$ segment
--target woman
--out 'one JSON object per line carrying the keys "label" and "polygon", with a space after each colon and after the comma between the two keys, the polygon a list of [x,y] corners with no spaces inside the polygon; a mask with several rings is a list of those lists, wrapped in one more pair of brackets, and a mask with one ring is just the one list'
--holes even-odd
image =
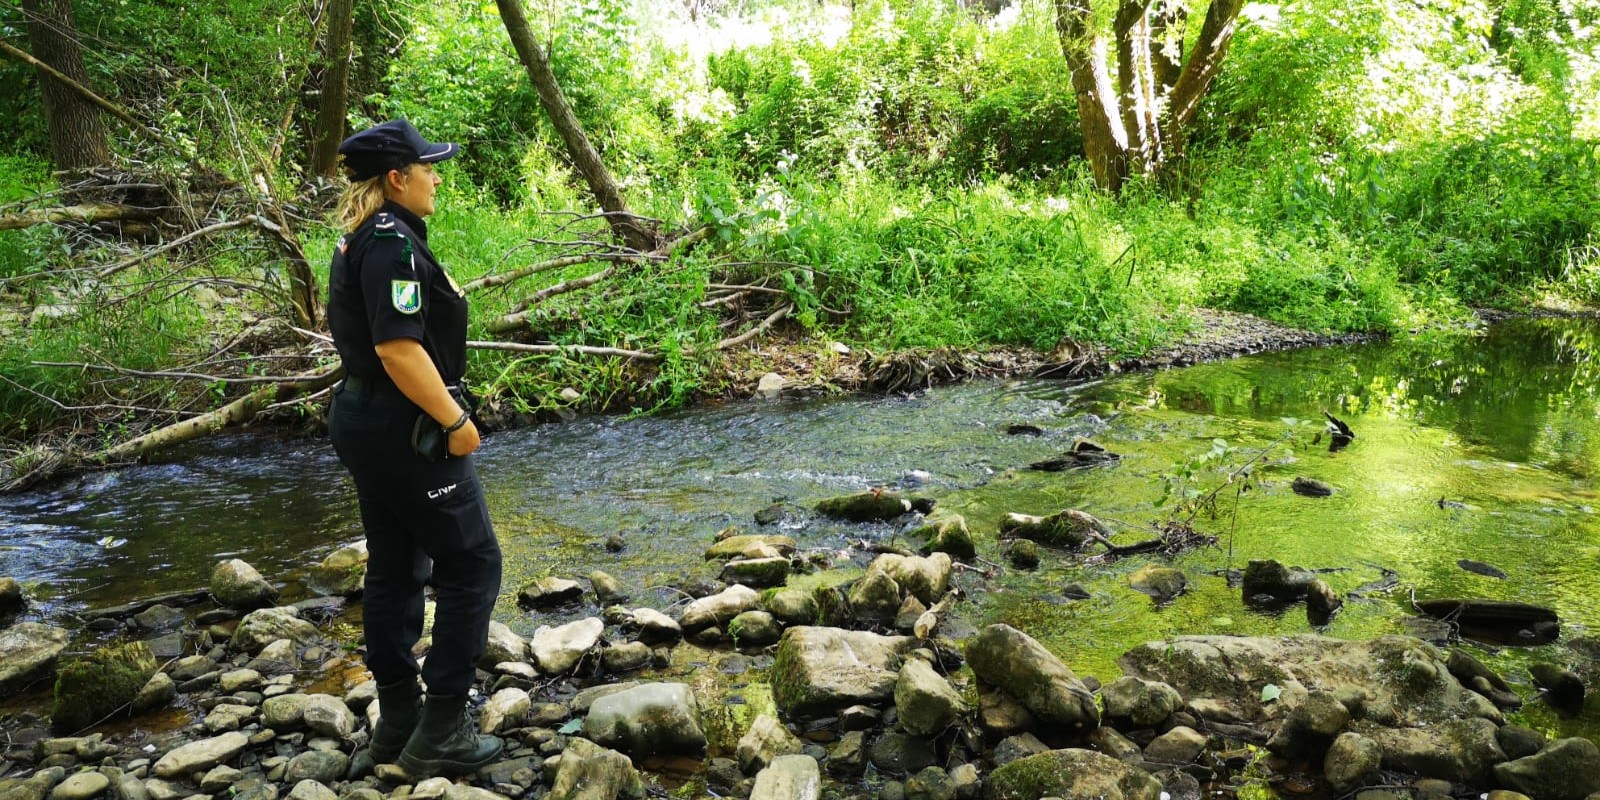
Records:
{"label": "woman", "polygon": [[[351,181],[338,206],[345,234],[338,242],[331,264],[328,321],[347,376],[333,397],[329,429],[339,458],[354,478],[369,554],[364,597],[365,661],[377,682],[381,716],[373,730],[369,753],[374,763],[395,762],[415,777],[468,774],[491,762],[504,746],[497,737],[478,737],[467,713],[467,701],[501,581],[501,555],[471,457],[480,443],[463,386],[468,302],[428,249],[425,217],[433,213],[438,183],[433,164],[456,155],[455,144],[429,143],[407,122],[395,119],[351,136],[339,147]],[[432,648],[423,668],[410,653],[424,627],[424,584],[432,584],[436,595]],[[428,685],[424,702],[418,674]]]}

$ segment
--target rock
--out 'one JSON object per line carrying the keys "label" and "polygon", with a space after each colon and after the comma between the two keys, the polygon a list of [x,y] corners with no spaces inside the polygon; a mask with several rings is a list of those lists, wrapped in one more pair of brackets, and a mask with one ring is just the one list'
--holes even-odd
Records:
{"label": "rock", "polygon": [[518,594],[518,603],[526,607],[537,608],[547,608],[561,605],[581,599],[583,592],[581,585],[577,581],[556,577],[542,577],[523,587]]}
{"label": "rock", "polygon": [[789,559],[781,556],[729,560],[724,566],[718,578],[724,582],[758,588],[781,586],[788,580],[790,565]]}
{"label": "rock", "polygon": [[355,729],[356,717],[340,698],[324,694],[312,694],[308,698],[303,710],[303,720],[305,725],[314,732],[341,740],[348,739]]}
{"label": "rock", "polygon": [[1088,743],[1097,751],[1131,764],[1140,765],[1144,760],[1143,750],[1139,745],[1110,727],[1104,725],[1091,732],[1087,738]]}
{"label": "rock", "polygon": [[704,554],[705,560],[722,560],[769,557],[773,555],[788,556],[796,551],[796,543],[792,537],[779,535],[745,535],[741,534],[727,537],[713,544]]}
{"label": "rock", "polygon": [[864,732],[859,730],[845,732],[836,744],[829,752],[827,766],[829,773],[848,778],[859,776],[864,772],[867,761],[867,751]]}
{"label": "rock", "polygon": [[1497,729],[1496,738],[1509,760],[1513,761],[1531,756],[1540,752],[1548,743],[1544,734],[1526,727],[1515,725],[1507,725]]}
{"label": "rock", "polygon": [[310,750],[297,755],[290,760],[286,767],[283,780],[288,783],[297,783],[303,780],[310,780],[325,784],[331,784],[344,776],[349,764],[349,758],[340,751]]}
{"label": "rock", "polygon": [[901,668],[894,689],[894,698],[901,728],[914,736],[933,737],[943,733],[966,711],[966,705],[947,680],[935,671],[931,664],[921,659],[909,659]]}
{"label": "rock", "polygon": [[33,682],[48,676],[55,668],[58,658],[68,644],[68,634],[65,630],[31,622],[22,622],[0,630],[0,697],[16,693]]}
{"label": "rock", "polygon": [[925,543],[922,549],[924,553],[943,552],[956,559],[970,560],[976,556],[975,542],[964,517],[953,514],[929,522],[909,532],[909,536]]}
{"label": "rock", "polygon": [[1319,579],[1315,579],[1308,584],[1306,595],[1308,620],[1314,625],[1320,626],[1327,624],[1342,606],[1342,598],[1325,582]]}
{"label": "rock", "polygon": [[7,780],[0,783],[0,800],[45,800],[56,785],[62,781],[65,775],[65,768],[57,766],[40,769],[27,778],[20,781]]}
{"label": "rock", "polygon": [[306,582],[313,591],[326,596],[351,597],[358,595],[363,591],[368,559],[367,545],[364,541],[337,549],[309,571]]}
{"label": "rock", "polygon": [[906,800],[956,800],[956,786],[950,775],[938,767],[930,766],[916,773],[905,782],[905,792]]}
{"label": "rock", "polygon": [[706,738],[700,726],[700,709],[689,685],[676,683],[649,683],[600,698],[592,704],[583,726],[584,736],[602,746],[613,747],[636,758],[657,754],[697,754],[705,750]]}
{"label": "rock", "polygon": [[1348,709],[1330,692],[1313,691],[1291,709],[1280,728],[1268,743],[1267,747],[1271,752],[1289,758],[1322,756],[1350,720]]}
{"label": "rock", "polygon": [[615,684],[593,686],[577,693],[569,703],[571,713],[579,716],[586,715],[594,702],[604,697],[634,688],[643,685],[637,681],[628,681]]}
{"label": "rock", "polygon": [[950,771],[950,777],[954,785],[957,800],[976,800],[981,792],[982,782],[976,766],[969,763],[960,765]]}
{"label": "rock", "polygon": [[779,589],[762,595],[761,607],[786,626],[816,624],[818,615],[817,604],[809,593],[796,589]]}
{"label": "rock", "polygon": [[1535,645],[1555,641],[1559,634],[1560,621],[1557,613],[1548,608],[1519,602],[1476,599],[1435,599],[1414,601],[1416,608],[1424,614],[1437,619],[1450,621],[1459,626],[1462,635],[1492,641],[1521,645]]}
{"label": "rock", "polygon": [[1144,749],[1145,758],[1154,762],[1166,764],[1186,764],[1195,760],[1205,748],[1206,740],[1204,735],[1186,726],[1177,726],[1155,738]]}
{"label": "rock", "polygon": [[1128,576],[1128,582],[1130,587],[1153,598],[1158,603],[1168,602],[1183,593],[1187,586],[1187,578],[1182,572],[1176,569],[1151,564],[1147,564]]}
{"label": "rock", "polygon": [[247,747],[250,739],[244,734],[236,731],[225,733],[219,736],[186,744],[168,752],[152,768],[158,778],[169,779],[186,777],[196,772],[203,772],[231,760]]}
{"label": "rock", "polygon": [[1592,793],[1600,792],[1600,750],[1591,740],[1580,738],[1566,738],[1553,741],[1537,754],[1494,766],[1494,775],[1501,786],[1521,792],[1539,800],[1582,800]]}
{"label": "rock", "polygon": [[771,676],[774,698],[779,709],[790,718],[800,719],[829,715],[856,704],[875,705],[884,703],[892,697],[903,654],[911,648],[913,640],[906,637],[887,637],[871,633],[810,626],[797,626],[787,630],[780,640]]}
{"label": "rock", "polygon": [[223,692],[229,694],[244,690],[253,690],[261,688],[264,682],[262,675],[257,671],[249,669],[239,669],[222,673],[218,680],[218,687]]}
{"label": "rock", "polygon": [[1130,676],[1125,676],[1102,687],[1101,692],[1106,716],[1116,719],[1129,721],[1135,728],[1154,727],[1182,708],[1183,700],[1177,691],[1165,683],[1144,680]]}
{"label": "rock", "polygon": [[1007,625],[990,625],[967,643],[966,656],[969,666],[980,681],[992,687],[999,687],[1045,724],[1060,726],[1068,731],[1086,731],[1099,726],[1099,709],[1093,695],[1066,665],[1031,637]]}
{"label": "rock", "polygon": [[759,595],[754,589],[741,585],[734,585],[716,594],[695,600],[686,607],[679,620],[680,627],[687,633],[693,633],[708,627],[724,625],[743,612],[756,609],[759,604]]}
{"label": "rock", "polygon": [[156,659],[160,661],[166,661],[179,657],[184,651],[184,638],[182,633],[176,631],[144,640],[144,642]]}
{"label": "rock", "polygon": [[68,663],[60,669],[54,688],[51,727],[55,733],[64,734],[84,729],[127,708],[157,671],[157,661],[142,641],[99,648],[85,658]]}
{"label": "rock", "polygon": [[978,722],[985,732],[996,737],[1004,737],[1019,732],[1035,729],[1037,722],[1032,713],[1010,696],[980,682],[978,688],[978,694],[980,703]]}
{"label": "rock", "polygon": [[1006,555],[1011,564],[1020,569],[1030,570],[1036,568],[1040,562],[1040,558],[1038,546],[1032,539],[1020,538],[1012,540],[1006,549]]}
{"label": "rock", "polygon": [[815,759],[801,755],[784,755],[777,758],[757,775],[749,800],[819,800],[821,792],[821,777],[819,767]]}
{"label": "rock", "polygon": [[166,707],[176,696],[176,685],[171,677],[165,673],[156,672],[137,693],[130,704],[130,714],[137,715]]}
{"label": "rock", "polygon": [[415,800],[442,800],[449,787],[452,785],[452,781],[444,777],[434,777],[420,781],[413,787],[409,797]]}
{"label": "rock", "polygon": [[638,670],[649,666],[653,656],[653,652],[650,647],[642,642],[627,642],[614,645],[603,650],[601,655],[602,667],[609,674],[621,674]]}
{"label": "rock", "polygon": [[148,633],[161,633],[178,630],[186,623],[187,619],[183,612],[176,608],[158,603],[134,615],[132,619],[133,626],[140,631]]}
{"label": "rock", "polygon": [[604,628],[602,620],[592,617],[557,627],[539,626],[530,643],[533,660],[542,672],[549,675],[558,675],[571,670],[583,656],[597,645]]}
{"label": "rock", "polygon": [[1242,595],[1247,604],[1259,596],[1266,595],[1280,602],[1293,602],[1305,597],[1310,585],[1317,579],[1313,573],[1297,567],[1289,568],[1274,560],[1250,560],[1244,571],[1242,581]]}
{"label": "rock", "polygon": [[769,372],[762,375],[758,382],[756,389],[756,394],[766,400],[775,400],[780,396],[784,387],[788,384],[788,380],[776,373]]}
{"label": "rock", "polygon": [[999,526],[999,538],[1024,538],[1058,547],[1077,548],[1084,544],[1092,534],[1108,537],[1115,533],[1108,525],[1091,515],[1075,509],[1066,509],[1051,515],[1042,517],[1013,513],[1006,514],[1001,520]]}
{"label": "rock", "polygon": [[[927,557],[903,556],[891,554],[879,555],[866,570],[869,575],[875,570],[887,573],[904,592],[915,596],[924,603],[930,605],[935,603],[947,592],[954,564],[947,553],[934,553]],[[899,604],[897,599],[895,605],[897,610]]]}
{"label": "rock", "polygon": [[657,610],[646,608],[637,608],[632,613],[632,622],[639,627],[639,640],[650,645],[675,643],[682,638],[683,633],[679,623]]}
{"label": "rock", "polygon": [[897,731],[886,731],[873,742],[869,750],[869,760],[878,770],[895,775],[910,774],[937,763],[939,758],[932,741]]}
{"label": "rock", "polygon": [[242,610],[255,609],[270,605],[276,597],[276,591],[251,565],[239,559],[221,561],[213,570],[210,583],[211,594],[221,605]]}
{"label": "rock", "polygon": [[575,738],[569,740],[559,760],[559,764],[547,800],[638,800],[645,796],[644,784],[628,758],[622,754],[595,744],[585,739]]}
{"label": "rock", "polygon": [[268,698],[264,701],[262,707],[262,722],[265,727],[276,730],[290,730],[303,727],[305,711],[310,701],[310,695],[298,693],[291,693]]}
{"label": "rock", "polygon": [[202,792],[213,794],[222,792],[230,788],[235,784],[243,780],[245,774],[240,770],[226,765],[222,765],[209,770],[200,780],[200,788]]}
{"label": "rock", "polygon": [[1368,737],[1351,732],[1338,735],[1324,758],[1324,775],[1336,791],[1347,792],[1372,782],[1381,766],[1382,750],[1378,744]]}
{"label": "rock", "polygon": [[1330,497],[1334,492],[1333,488],[1324,482],[1314,479],[1300,476],[1293,479],[1291,486],[1292,491],[1297,494],[1310,497]]}
{"label": "rock", "polygon": [[855,705],[846,708],[838,713],[838,725],[842,731],[862,731],[877,727],[883,715],[875,708],[865,705]]}
{"label": "rock", "polygon": [[889,521],[912,510],[910,502],[898,494],[879,490],[859,494],[827,499],[817,503],[816,512],[828,517],[859,523]]}
{"label": "rock", "polygon": [[337,800],[337,796],[331,789],[319,782],[312,780],[302,780],[293,787],[287,796],[288,800]]}
{"label": "rock", "polygon": [[524,725],[531,709],[531,699],[527,691],[516,688],[505,688],[494,693],[479,711],[479,733],[484,734],[499,734]]}
{"label": "rock", "polygon": [[1476,785],[1488,783],[1493,765],[1506,759],[1495,738],[1496,724],[1484,719],[1447,720],[1427,729],[1409,728],[1375,730],[1370,735],[1382,750],[1382,767],[1423,776]]}
{"label": "rock", "polygon": [[901,589],[897,582],[884,571],[869,569],[866,574],[852,585],[849,596],[849,605],[852,611],[862,619],[879,621],[891,619],[896,615],[901,604]]}
{"label": "rock", "polygon": [[919,600],[915,596],[907,595],[894,616],[894,627],[898,632],[909,634],[915,631],[917,621],[928,612],[927,607]]}
{"label": "rock", "polygon": [[614,532],[607,536],[604,545],[605,550],[609,553],[618,553],[626,548],[626,541],[620,533]]}
{"label": "rock", "polygon": [[1047,752],[1051,749],[1030,732],[1004,738],[996,745],[993,751],[993,760],[996,766],[1002,766],[1035,755]]}
{"label": "rock", "polygon": [[[1495,718],[1500,713],[1479,695],[1463,687],[1448,671],[1441,650],[1411,637],[1383,636],[1367,640],[1350,641],[1311,635],[1275,637],[1187,636],[1152,642],[1131,649],[1118,661],[1126,674],[1169,683],[1201,717],[1221,722],[1260,724],[1283,718],[1309,692],[1319,690],[1338,697],[1354,718],[1390,727],[1417,727],[1465,717]],[[1263,703],[1262,690],[1269,685],[1277,687],[1277,700]]]}
{"label": "rock", "polygon": [[758,716],[748,731],[738,742],[736,752],[738,765],[745,774],[755,774],[770,764],[777,757],[802,753],[803,743],[785,728],[776,718],[766,714]]}
{"label": "rock", "polygon": [[983,793],[984,800],[1036,800],[1053,797],[1071,800],[1161,800],[1162,786],[1147,772],[1100,753],[1078,749],[1049,751],[1013,762],[997,769],[987,777]]}
{"label": "rock", "polygon": [[736,647],[761,647],[778,641],[782,632],[782,628],[771,614],[758,610],[750,610],[742,613],[728,623],[728,634],[734,641]]}
{"label": "rock", "polygon": [[256,715],[253,707],[236,704],[224,703],[212,707],[203,723],[206,730],[212,733],[240,730]]}
{"label": "rock", "polygon": [[252,654],[258,653],[278,640],[288,640],[294,644],[303,646],[315,642],[318,638],[317,628],[311,623],[299,618],[291,607],[274,607],[252,611],[241,620],[229,642],[229,649]]}
{"label": "rock", "polygon": [[624,602],[628,599],[628,595],[616,578],[601,570],[594,570],[589,573],[588,578],[599,602],[603,604],[611,604]]}
{"label": "rock", "polygon": [[[472,786],[452,783],[446,788],[444,800],[509,800],[507,796]],[[523,788],[517,785],[518,789]]]}
{"label": "rock", "polygon": [[1575,716],[1583,710],[1585,687],[1582,679],[1576,673],[1552,664],[1544,663],[1534,663],[1529,668],[1529,672],[1533,679],[1534,685],[1544,691],[1544,699],[1551,707],[1568,716]]}
{"label": "rock", "polygon": [[0,617],[12,616],[26,610],[27,604],[21,586],[13,577],[0,577]]}
{"label": "rock", "polygon": [[104,792],[110,785],[110,780],[104,775],[98,772],[79,772],[65,779],[52,790],[49,796],[51,800],[90,800]]}
{"label": "rock", "polygon": [[528,643],[502,622],[490,621],[486,647],[483,657],[478,660],[478,667],[492,666],[504,662],[522,662],[528,659]]}
{"label": "rock", "polygon": [[296,653],[296,643],[288,639],[277,639],[266,645],[249,663],[249,667],[267,674],[280,674],[290,672],[298,668],[299,659]]}

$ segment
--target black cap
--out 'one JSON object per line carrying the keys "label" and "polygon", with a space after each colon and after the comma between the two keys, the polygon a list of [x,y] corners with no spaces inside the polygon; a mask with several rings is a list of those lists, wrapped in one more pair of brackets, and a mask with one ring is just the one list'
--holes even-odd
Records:
{"label": "black cap", "polygon": [[351,135],[342,142],[338,152],[343,155],[352,180],[361,181],[382,175],[393,169],[401,169],[412,163],[431,163],[445,160],[455,156],[459,149],[455,143],[430,143],[406,120],[391,120]]}

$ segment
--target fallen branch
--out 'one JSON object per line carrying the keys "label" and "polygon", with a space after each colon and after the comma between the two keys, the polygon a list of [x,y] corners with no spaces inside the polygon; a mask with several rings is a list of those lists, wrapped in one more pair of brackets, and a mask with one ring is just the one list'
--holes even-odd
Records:
{"label": "fallen branch", "polygon": [[149,220],[156,216],[156,209],[122,205],[102,204],[83,204],[74,206],[45,209],[36,209],[0,216],[0,231],[22,229],[38,225],[68,222],[88,223],[129,220]]}
{"label": "fallen branch", "polygon": [[490,350],[553,355],[576,355],[610,357],[617,357],[634,360],[653,362],[661,360],[661,356],[648,352],[615,348],[572,345],[545,345],[490,341],[467,341],[468,349]]}
{"label": "fallen branch", "polygon": [[775,311],[749,330],[736,336],[725,339],[715,345],[714,349],[718,351],[729,349],[740,345],[754,338],[777,322],[786,317],[794,310],[793,304],[788,304]]}
{"label": "fallen branch", "polygon": [[278,384],[300,380],[304,376],[261,376],[225,377],[200,373],[173,371],[145,371],[119,367],[114,365],[67,362],[51,362],[33,361],[32,366],[81,369],[112,372],[121,375],[132,377],[158,379],[201,380],[211,383],[222,383],[231,385],[272,383]]}
{"label": "fallen branch", "polygon": [[158,247],[140,253],[134,256],[101,269],[99,274],[102,280],[145,261],[180,247],[196,239],[215,233],[255,224],[256,220],[252,215],[242,218],[212,225],[191,232]]}
{"label": "fallen branch", "polygon": [[593,253],[552,259],[540,262],[506,273],[487,275],[462,285],[462,292],[467,293],[483,288],[490,288],[507,284],[538,273],[587,263],[605,261],[638,261],[651,256],[642,256],[635,254],[611,253]]}
{"label": "fallen branch", "polygon": [[14,59],[31,66],[79,94],[92,103],[126,124],[136,132],[148,137],[157,143],[168,144],[167,138],[157,131],[144,125],[123,109],[92,90],[24,51],[0,39],[0,52]]}

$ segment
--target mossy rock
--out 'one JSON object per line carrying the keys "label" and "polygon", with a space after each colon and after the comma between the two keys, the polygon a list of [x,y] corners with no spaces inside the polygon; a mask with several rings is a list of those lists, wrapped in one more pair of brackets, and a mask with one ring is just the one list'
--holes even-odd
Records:
{"label": "mossy rock", "polygon": [[125,711],[157,670],[157,663],[148,646],[143,641],[106,647],[61,668],[55,685],[51,725],[52,731],[58,734],[70,734],[88,727],[116,713]]}
{"label": "mossy rock", "polygon": [[888,492],[873,491],[859,494],[826,499],[818,503],[816,510],[824,516],[860,523],[886,521],[891,520],[911,510],[911,503],[900,495]]}
{"label": "mossy rock", "polygon": [[852,616],[845,586],[819,586],[812,592],[817,610],[815,624],[823,626],[838,627],[848,624]]}
{"label": "mossy rock", "polygon": [[1097,518],[1085,512],[1073,509],[1066,509],[1051,515],[1042,517],[1010,512],[1000,521],[999,530],[1001,538],[1026,538],[1052,546],[1074,548],[1081,547],[1094,534],[1109,537],[1112,533],[1110,527]]}
{"label": "mossy rock", "polygon": [[983,800],[1039,800],[1046,797],[1055,797],[1067,800],[1160,800],[1163,790],[1161,783],[1145,771],[1098,752],[1079,749],[1065,749],[1045,752],[1014,761],[995,770],[985,782]]}
{"label": "mossy rock", "polygon": [[964,518],[959,515],[951,515],[930,522],[911,531],[909,535],[925,542],[922,548],[923,553],[943,552],[955,558],[970,560],[976,556],[975,542]]}
{"label": "mossy rock", "polygon": [[781,535],[748,535],[743,534],[727,537],[719,540],[704,553],[705,560],[724,560],[763,557],[762,548],[770,548],[779,555],[787,555],[796,551],[796,543],[792,537]]}

